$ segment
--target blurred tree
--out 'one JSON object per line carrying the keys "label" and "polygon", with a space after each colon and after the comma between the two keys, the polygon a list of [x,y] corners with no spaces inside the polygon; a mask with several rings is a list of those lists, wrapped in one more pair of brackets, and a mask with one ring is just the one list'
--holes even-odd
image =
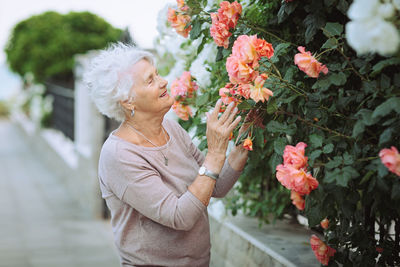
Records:
{"label": "blurred tree", "polygon": [[71,81],[73,77],[74,55],[88,51],[88,50],[104,48],[108,43],[118,41],[123,31],[112,26],[100,17],[89,12],[71,12],[65,15],[50,11],[42,14],[33,16],[18,23],[14,28],[5,49],[7,60],[12,70],[22,76],[29,72],[33,73],[36,82],[43,82],[50,79],[65,82]]}

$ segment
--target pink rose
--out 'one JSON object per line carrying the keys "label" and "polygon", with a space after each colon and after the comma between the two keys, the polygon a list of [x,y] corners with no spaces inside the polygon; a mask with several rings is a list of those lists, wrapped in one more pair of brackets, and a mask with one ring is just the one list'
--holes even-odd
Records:
{"label": "pink rose", "polygon": [[180,78],[175,80],[171,85],[171,96],[176,97],[178,96],[190,98],[193,97],[194,91],[196,91],[198,88],[197,84],[194,82],[190,72],[186,71],[184,71]]}
{"label": "pink rose", "polygon": [[276,176],[279,182],[288,189],[296,192],[302,195],[307,195],[313,190],[317,188],[319,184],[317,180],[309,173],[308,173],[303,169],[297,169],[291,165],[283,165],[281,164],[276,167],[277,172]]}
{"label": "pink rose", "polygon": [[294,191],[291,191],[291,196],[292,204],[296,206],[296,208],[300,210],[304,210],[305,206],[305,201],[302,196],[298,193]]}
{"label": "pink rose", "polygon": [[274,95],[272,91],[268,89],[263,87],[265,80],[269,77],[265,74],[261,74],[259,77],[258,75],[254,81],[254,86],[252,85],[250,85],[251,93],[250,92],[250,97],[256,102],[262,101],[263,103],[266,99],[268,102],[269,97]]}
{"label": "pink rose", "polygon": [[325,266],[328,265],[331,256],[332,258],[336,252],[336,250],[328,246],[315,235],[312,235],[310,242],[313,251],[316,257],[321,264]]}
{"label": "pink rose", "polygon": [[219,19],[216,13],[212,13],[211,15],[212,21],[212,25],[210,28],[210,33],[214,40],[214,42],[218,45],[216,46],[221,46],[227,49],[229,45],[229,38],[232,34],[229,30],[228,26],[219,20]]}
{"label": "pink rose", "polygon": [[290,165],[285,165],[281,164],[276,167],[276,177],[281,184],[288,189],[291,190],[294,188],[294,181],[292,176],[292,172],[297,170]]}
{"label": "pink rose", "polygon": [[174,97],[181,96],[185,96],[186,94],[186,88],[185,88],[180,85],[179,79],[176,79],[176,80],[172,82],[171,87],[171,96]]}
{"label": "pink rose", "polygon": [[182,11],[186,11],[190,8],[186,5],[185,6],[185,1],[183,0],[177,0],[177,4],[179,9]]}
{"label": "pink rose", "polygon": [[240,59],[232,55],[227,59],[226,66],[226,68],[231,82],[235,84],[240,83],[248,83],[252,81],[258,74],[258,72],[253,69],[248,65],[244,62],[240,61]]}
{"label": "pink rose", "polygon": [[328,68],[324,65],[323,65],[319,62],[312,56],[310,52],[306,51],[305,52],[305,47],[299,46],[298,49],[301,53],[296,54],[294,58],[294,62],[299,68],[301,70],[304,72],[310,77],[314,78],[318,78],[320,72],[322,72],[325,74],[329,73],[328,72]]}
{"label": "pink rose", "polygon": [[237,84],[236,90],[236,94],[242,96],[246,99],[248,99],[250,98],[250,94],[251,90],[250,89],[250,85],[248,84]]}
{"label": "pink rose", "polygon": [[293,188],[291,189],[302,195],[307,195],[313,190],[317,188],[319,184],[317,180],[309,173],[308,173],[303,169],[298,169],[300,170],[293,171],[290,173],[291,177],[293,180]]}
{"label": "pink rose", "polygon": [[307,167],[307,157],[305,157],[305,149],[308,145],[303,142],[299,142],[295,147],[290,145],[287,145],[284,150],[283,157],[285,166],[287,164],[291,164],[293,167],[298,169]]}
{"label": "pink rose", "polygon": [[187,105],[185,105],[178,101],[175,101],[172,107],[173,111],[175,112],[178,117],[185,121],[189,119],[189,116],[192,117],[192,113],[191,108]]}
{"label": "pink rose", "polygon": [[251,36],[245,35],[240,35],[235,41],[233,46],[232,49],[232,55],[236,57],[241,61],[250,65],[253,67],[257,67],[259,58],[257,54],[256,48],[253,42],[255,37],[255,39],[257,39],[255,35],[250,37]]}
{"label": "pink rose", "polygon": [[237,102],[237,99],[234,97],[233,96],[235,95],[235,91],[232,87],[232,84],[227,84],[225,87],[221,88],[220,87],[219,94],[220,96],[222,101],[225,105],[229,105],[232,102]]}
{"label": "pink rose", "polygon": [[242,6],[236,1],[232,3],[229,3],[228,1],[224,1],[220,3],[220,7],[218,10],[218,17],[230,28],[235,28],[238,20],[242,12]]}
{"label": "pink rose", "polygon": [[262,39],[256,38],[253,40],[253,44],[256,50],[259,57],[266,57],[270,59],[274,54],[274,50],[271,44],[264,40]]}
{"label": "pink rose", "polygon": [[388,148],[383,149],[379,152],[379,156],[381,160],[382,163],[387,167],[390,172],[394,173],[398,176],[400,176],[400,155],[396,147],[392,146],[389,150]]}

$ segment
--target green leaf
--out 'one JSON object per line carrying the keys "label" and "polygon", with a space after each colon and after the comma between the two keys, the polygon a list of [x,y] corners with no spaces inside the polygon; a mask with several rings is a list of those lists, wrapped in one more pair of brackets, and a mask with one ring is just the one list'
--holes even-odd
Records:
{"label": "green leaf", "polygon": [[272,114],[278,109],[275,98],[274,98],[268,101],[267,109],[267,112],[268,114]]}
{"label": "green leaf", "polygon": [[196,19],[198,20],[195,20],[192,24],[192,29],[190,31],[190,39],[193,40],[197,39],[200,36],[201,32],[201,28],[202,24],[200,20]]}
{"label": "green leaf", "polygon": [[343,32],[343,25],[339,23],[335,22],[335,23],[328,22],[324,28],[323,29],[324,33],[328,38],[332,36],[340,36]]}
{"label": "green leaf", "polygon": [[277,121],[270,121],[266,126],[266,128],[269,132],[274,133],[284,133],[289,135],[293,135],[296,131],[296,126],[295,124],[287,125],[286,122],[282,123]]}
{"label": "green leaf", "polygon": [[335,39],[331,38],[329,38],[322,46],[321,48],[325,49],[336,48],[337,46],[337,41]]}
{"label": "green leaf", "polygon": [[287,141],[286,138],[280,137],[279,137],[274,140],[274,151],[279,155],[283,156],[283,152],[286,145],[287,145]]}
{"label": "green leaf", "polygon": [[394,129],[392,128],[389,128],[385,129],[382,133],[379,138],[379,145],[382,145],[390,141],[391,141],[393,132],[394,132]]}
{"label": "green leaf", "polygon": [[253,107],[249,102],[245,101],[242,102],[236,107],[240,110],[248,110],[253,108]]}
{"label": "green leaf", "polygon": [[309,157],[309,160],[313,162],[322,154],[322,151],[318,149],[319,150],[316,150],[312,151]]}
{"label": "green leaf", "polygon": [[363,124],[367,126],[370,126],[376,124],[378,121],[379,120],[373,117],[373,112],[370,110],[366,109],[362,109],[358,111],[355,116],[359,118],[361,118]]}
{"label": "green leaf", "polygon": [[332,83],[333,84],[337,86],[340,86],[345,84],[347,79],[345,74],[342,72],[338,72],[340,73],[332,73],[329,77],[329,79]]}
{"label": "green leaf", "polygon": [[316,148],[319,147],[321,147],[323,142],[323,137],[317,134],[313,134],[309,136],[309,140],[310,140],[312,146]]}
{"label": "green leaf", "polygon": [[396,57],[391,58],[387,59],[386,59],[379,62],[373,66],[372,71],[370,75],[372,77],[376,76],[378,74],[385,68],[392,65],[400,65],[400,58]]}
{"label": "green leaf", "polygon": [[275,153],[273,153],[270,158],[268,162],[272,174],[275,174],[276,170],[276,166],[282,162],[282,157],[279,155]]}
{"label": "green leaf", "polygon": [[383,103],[381,104],[376,108],[372,114],[372,117],[373,119],[384,116],[388,114],[392,111],[394,111],[400,114],[400,97],[391,97]]}
{"label": "green leaf", "polygon": [[207,103],[209,99],[209,94],[207,93],[203,93],[205,94],[199,95],[196,97],[196,106],[201,106]]}
{"label": "green leaf", "polygon": [[364,123],[360,120],[359,122],[358,120],[354,126],[352,134],[352,137],[356,138],[357,137],[362,133],[364,132],[365,128],[365,127]]}
{"label": "green leaf", "polygon": [[218,47],[218,49],[215,61],[217,62],[223,59],[223,47]]}
{"label": "green leaf", "polygon": [[274,53],[273,57],[270,58],[271,62],[275,63],[279,61],[279,59],[278,57],[283,54],[286,54],[287,50],[291,45],[290,43],[279,43],[274,49]]}
{"label": "green leaf", "polygon": [[393,200],[397,200],[400,199],[400,183],[398,182],[397,182],[393,184],[391,193],[391,197]]}
{"label": "green leaf", "polygon": [[341,165],[343,161],[343,160],[341,156],[335,156],[332,160],[325,164],[325,167],[329,169],[332,169],[337,167]]}
{"label": "green leaf", "polygon": [[343,161],[345,165],[350,165],[354,163],[354,157],[351,155],[346,151],[343,155]]}
{"label": "green leaf", "polygon": [[323,153],[328,154],[332,152],[334,148],[334,145],[332,144],[328,144],[324,146],[323,149]]}
{"label": "green leaf", "polygon": [[262,146],[260,147],[264,147],[264,129],[258,128],[257,128],[253,131],[257,145]]}

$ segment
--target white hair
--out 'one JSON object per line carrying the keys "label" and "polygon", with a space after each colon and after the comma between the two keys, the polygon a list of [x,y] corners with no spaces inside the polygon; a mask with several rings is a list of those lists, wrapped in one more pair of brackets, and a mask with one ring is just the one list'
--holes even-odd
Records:
{"label": "white hair", "polygon": [[108,117],[116,119],[118,121],[123,121],[125,118],[124,110],[119,101],[124,101],[134,97],[133,93],[129,94],[134,82],[131,74],[128,72],[130,68],[140,60],[145,59],[154,65],[154,58],[151,53],[138,49],[133,46],[124,44],[119,42],[112,45],[106,49],[100,51],[100,53],[91,60],[89,69],[84,74],[84,80],[90,89],[90,96],[100,112]]}

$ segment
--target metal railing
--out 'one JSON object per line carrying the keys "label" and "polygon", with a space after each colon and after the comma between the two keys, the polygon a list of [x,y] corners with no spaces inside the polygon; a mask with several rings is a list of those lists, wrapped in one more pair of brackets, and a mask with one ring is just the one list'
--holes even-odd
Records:
{"label": "metal railing", "polygon": [[74,90],[57,85],[52,83],[47,82],[45,83],[46,89],[46,94],[54,96],[52,116],[50,120],[50,125],[51,127],[59,130],[72,140],[74,140]]}

